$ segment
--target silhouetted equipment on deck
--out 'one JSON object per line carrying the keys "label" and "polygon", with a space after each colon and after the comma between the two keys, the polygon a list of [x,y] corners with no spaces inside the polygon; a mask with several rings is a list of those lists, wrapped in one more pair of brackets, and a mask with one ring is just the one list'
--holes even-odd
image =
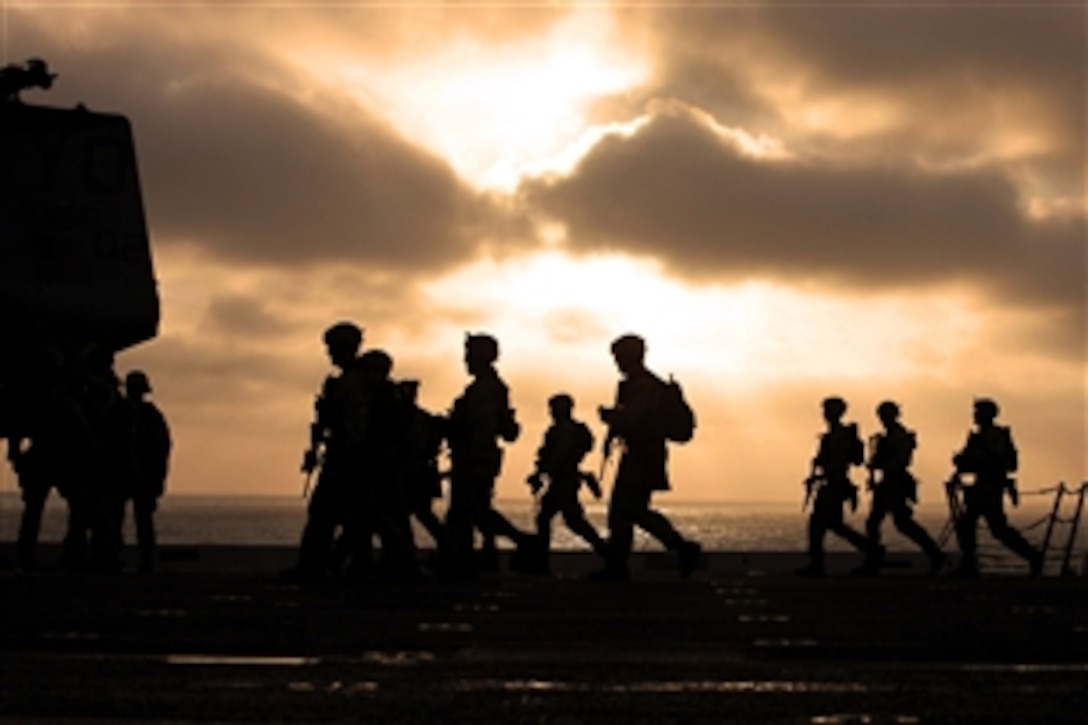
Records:
{"label": "silhouetted equipment on deck", "polygon": [[[41,348],[53,348],[69,360],[86,345],[95,344],[116,352],[152,338],[157,334],[160,309],[147,232],[131,126],[122,115],[87,111],[82,105],[73,109],[27,105],[18,100],[19,91],[36,84],[47,89],[54,78],[43,62],[31,60],[22,69],[13,65],[0,70],[0,285],[1,333],[5,354],[0,357],[0,395],[12,389]],[[9,427],[7,407],[0,400],[0,435]]]}
{"label": "silhouetted equipment on deck", "polygon": [[50,73],[46,62],[37,58],[30,58],[22,65],[10,64],[0,69],[0,102],[21,102],[19,94],[24,90],[32,88],[50,89],[58,74]]}

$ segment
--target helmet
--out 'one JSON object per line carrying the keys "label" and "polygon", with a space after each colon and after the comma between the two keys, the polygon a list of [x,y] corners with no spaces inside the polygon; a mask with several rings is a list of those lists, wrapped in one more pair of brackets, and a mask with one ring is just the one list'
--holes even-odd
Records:
{"label": "helmet", "polygon": [[574,403],[573,398],[568,394],[564,393],[560,393],[549,398],[548,403],[550,408],[568,411],[572,411]]}
{"label": "helmet", "polygon": [[125,382],[125,387],[129,394],[137,394],[148,393],[152,390],[147,375],[143,371],[137,370],[133,370],[126,375]]}
{"label": "helmet", "polygon": [[365,371],[371,372],[380,377],[384,378],[388,376],[392,370],[393,366],[393,361],[390,355],[383,350],[377,349],[372,349],[364,353],[359,359],[360,364]]}
{"label": "helmet", "polygon": [[641,361],[645,355],[646,345],[643,338],[634,334],[625,334],[613,341],[611,346],[611,350],[614,356],[629,359],[636,359]]}
{"label": "helmet", "polygon": [[484,333],[476,334],[466,334],[465,344],[466,353],[470,356],[488,364],[493,363],[498,359],[499,353],[498,341],[492,336]]}
{"label": "helmet", "polygon": [[994,420],[999,414],[999,406],[995,401],[989,398],[979,398],[974,401],[974,409],[980,416],[988,420]]}
{"label": "helmet", "polygon": [[900,408],[898,404],[893,401],[888,400],[880,403],[876,409],[878,417],[885,418],[897,419],[900,414]]}
{"label": "helmet", "polygon": [[323,339],[326,345],[330,347],[342,347],[357,350],[362,343],[363,335],[363,330],[352,322],[342,321],[331,326],[324,332]]}
{"label": "helmet", "polygon": [[825,411],[836,417],[843,415],[847,409],[847,404],[843,398],[836,396],[832,396],[822,400],[822,406]]}

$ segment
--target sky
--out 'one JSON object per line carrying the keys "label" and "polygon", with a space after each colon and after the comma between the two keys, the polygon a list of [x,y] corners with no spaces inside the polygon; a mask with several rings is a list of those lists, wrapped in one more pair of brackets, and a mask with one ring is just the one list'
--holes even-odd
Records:
{"label": "sky", "polygon": [[420,379],[423,406],[444,413],[468,382],[461,360],[465,332],[492,332],[501,342],[500,372],[511,391],[523,435],[507,451],[498,496],[527,498],[524,482],[547,423],[546,398],[564,390],[600,439],[597,406],[611,404],[617,379],[608,344],[631,331],[647,339],[649,368],[679,380],[699,419],[695,439],[670,453],[674,500],[797,501],[821,428],[820,399],[840,394],[866,437],[878,429],[875,406],[893,398],[920,441],[914,464],[925,496],[935,499],[970,426],[973,399],[996,398],[1021,450],[1021,488],[1085,479],[1085,214],[1086,7],[1077,2],[595,2],[0,2],[0,61],[44,57],[59,77],[52,90],[24,92],[24,102],[123,113],[132,121],[163,311],[159,338],[120,354],[117,370],[145,369],[177,441],[169,489],[176,493],[297,494],[314,395],[330,370],[320,336],[331,323],[350,318],[365,328],[365,344],[394,356],[394,377]]}

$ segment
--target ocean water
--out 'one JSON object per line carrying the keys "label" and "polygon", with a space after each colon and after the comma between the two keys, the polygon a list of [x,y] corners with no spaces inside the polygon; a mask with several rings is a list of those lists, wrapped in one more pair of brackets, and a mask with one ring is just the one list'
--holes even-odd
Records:
{"label": "ocean water", "polygon": [[[223,544],[296,545],[305,519],[306,502],[300,497],[270,496],[201,496],[168,494],[161,502],[155,518],[161,544]],[[801,510],[800,502],[685,502],[672,499],[671,493],[655,498],[655,508],[666,514],[682,534],[700,541],[708,551],[803,551],[806,546],[806,515]],[[1010,519],[1034,543],[1041,542],[1046,524],[1041,522],[1053,500],[1039,499],[1010,510]],[[15,491],[0,492],[0,540],[15,539],[22,504]],[[41,541],[59,541],[63,536],[67,514],[63,501],[54,495],[48,500]],[[531,529],[534,515],[531,499],[499,500],[495,506],[520,528]],[[915,518],[935,537],[939,537],[948,520],[947,510],[935,504],[918,506]],[[553,548],[560,550],[588,550],[588,546],[570,533],[558,516],[553,522]],[[901,537],[889,518],[884,525],[884,542],[890,550],[914,551],[913,543]],[[603,534],[606,530],[606,506],[594,501],[585,505],[589,519]],[[635,548],[653,551],[661,546],[637,530]],[[1075,548],[1082,553],[1088,545],[1088,522],[1082,521]],[[866,508],[864,501],[857,512],[846,519],[855,527],[863,528]],[[828,550],[849,550],[849,546],[830,535],[827,541]],[[1052,543],[1064,546],[1067,525],[1057,528]],[[135,538],[131,520],[126,520],[125,539],[131,543]],[[423,547],[431,544],[428,535],[420,529],[416,539]],[[1072,513],[1071,501],[1066,503],[1066,516]],[[953,550],[955,541],[949,540],[945,548]]]}

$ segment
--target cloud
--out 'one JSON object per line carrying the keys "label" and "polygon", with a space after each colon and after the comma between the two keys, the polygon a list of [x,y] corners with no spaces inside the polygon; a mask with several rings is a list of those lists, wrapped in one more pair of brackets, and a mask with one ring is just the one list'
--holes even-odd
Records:
{"label": "cloud", "polygon": [[224,335],[240,335],[260,337],[272,337],[280,335],[289,330],[290,326],[271,312],[263,301],[236,294],[224,294],[211,299],[207,313],[207,323],[213,329]]}
{"label": "cloud", "polygon": [[1045,7],[1025,2],[911,6],[898,3],[839,6],[764,3],[685,10],[665,5],[647,11],[620,13],[632,42],[645,42],[656,56],[658,73],[640,100],[654,97],[675,98],[705,109],[726,123],[758,128],[786,139],[796,150],[840,158],[884,158],[890,161],[936,165],[969,165],[1001,159],[1031,170],[1024,180],[1037,182],[1033,192],[1044,197],[1056,193],[1049,183],[1038,183],[1037,175],[1060,179],[1068,195],[1082,204],[1085,108],[1084,7]]}
{"label": "cloud", "polygon": [[570,248],[582,252],[619,251],[660,259],[678,274],[701,281],[762,277],[799,282],[817,282],[864,290],[966,282],[982,286],[992,294],[1035,304],[1071,306],[1083,301],[1083,219],[1032,221],[1023,214],[1017,189],[1000,168],[937,172],[906,166],[836,164],[823,160],[756,158],[706,122],[704,115],[677,104],[667,104],[634,135],[607,137],[584,158],[571,175],[533,181],[522,188],[525,202],[567,226]]}
{"label": "cloud", "polygon": [[133,122],[149,220],[159,245],[182,240],[200,246],[220,258],[274,266],[307,265],[338,261],[420,273],[441,269],[472,255],[480,242],[505,238],[505,212],[488,197],[475,192],[457,177],[448,163],[406,140],[395,129],[343,95],[322,90],[255,41],[229,44],[197,24],[189,35],[172,32],[167,24],[148,22],[144,33],[120,32],[106,48],[94,41],[68,42],[32,15],[18,17],[19,48],[46,57],[62,75],[57,87],[79,88],[51,96],[49,101],[85,100],[91,108],[124,112]]}

